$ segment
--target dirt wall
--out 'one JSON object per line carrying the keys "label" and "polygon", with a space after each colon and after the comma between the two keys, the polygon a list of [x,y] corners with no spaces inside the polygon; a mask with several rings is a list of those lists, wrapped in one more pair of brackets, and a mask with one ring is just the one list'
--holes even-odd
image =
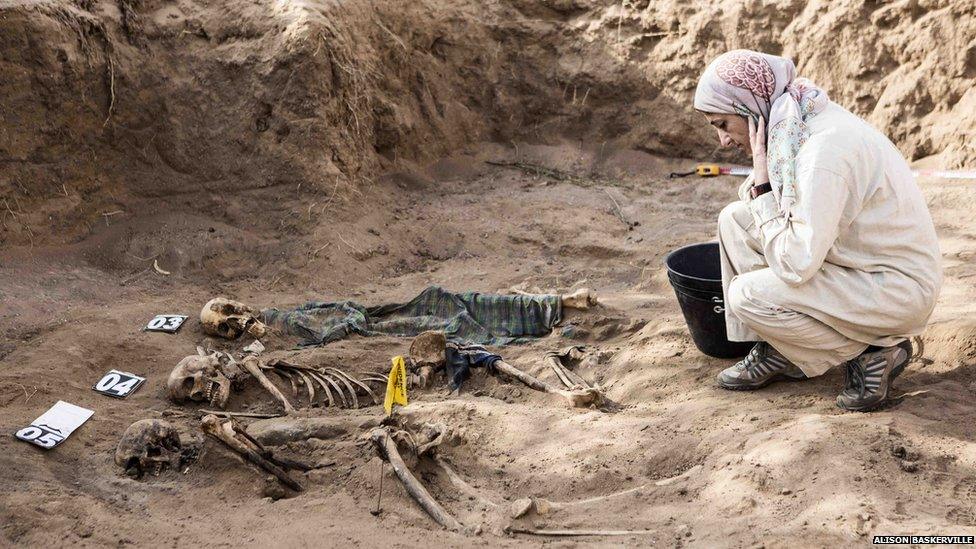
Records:
{"label": "dirt wall", "polygon": [[475,140],[553,142],[563,140],[620,145],[671,156],[716,158],[714,138],[689,108],[699,70],[711,57],[733,47],[755,48],[794,57],[802,73],[823,85],[834,99],[884,129],[912,160],[939,154],[936,164],[952,168],[976,161],[969,137],[976,117],[974,4],[966,2],[787,1],[611,2],[606,0],[358,2],[213,3],[191,0],[78,0],[74,2],[18,1],[0,3],[0,246],[76,240],[135,202],[182,199],[181,206],[208,214],[231,224],[282,230],[268,212],[289,207],[241,197],[241,190],[295,187],[298,203],[361,192],[376,174],[441,156]]}

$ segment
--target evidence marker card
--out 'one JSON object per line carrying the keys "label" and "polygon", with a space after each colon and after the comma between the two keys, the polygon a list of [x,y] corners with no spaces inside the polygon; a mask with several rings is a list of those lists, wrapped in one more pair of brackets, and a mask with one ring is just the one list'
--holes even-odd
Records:
{"label": "evidence marker card", "polygon": [[83,424],[93,415],[93,411],[59,400],[55,405],[32,422],[30,426],[21,429],[15,433],[16,438],[36,445],[45,449],[50,449],[56,446],[66,439],[71,433]]}
{"label": "evidence marker card", "polygon": [[155,316],[147,325],[143,331],[149,331],[169,333],[176,333],[181,327],[188,317],[185,315],[160,314]]}
{"label": "evidence marker card", "polygon": [[145,382],[146,378],[131,373],[115,370],[111,370],[100,379],[92,388],[97,392],[116,398],[124,398],[134,392]]}

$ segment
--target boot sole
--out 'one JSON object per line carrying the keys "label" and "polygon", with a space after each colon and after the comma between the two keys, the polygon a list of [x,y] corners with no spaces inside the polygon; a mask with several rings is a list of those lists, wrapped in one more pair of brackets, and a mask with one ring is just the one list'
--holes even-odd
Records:
{"label": "boot sole", "polygon": [[809,378],[804,377],[800,378],[791,377],[783,374],[777,374],[758,384],[752,385],[729,385],[725,384],[720,381],[716,381],[719,387],[727,390],[738,391],[748,391],[761,389],[775,382],[780,381],[796,382],[808,380]]}

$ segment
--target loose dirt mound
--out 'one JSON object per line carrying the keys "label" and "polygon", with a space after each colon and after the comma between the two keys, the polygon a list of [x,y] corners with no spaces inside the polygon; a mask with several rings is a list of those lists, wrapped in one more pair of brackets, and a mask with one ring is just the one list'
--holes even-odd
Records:
{"label": "loose dirt mound", "polygon": [[[466,525],[484,524],[485,543],[524,545],[529,538],[505,538],[510,500],[529,496],[564,503],[643,486],[615,499],[520,517],[517,526],[652,530],[616,541],[681,545],[848,544],[869,533],[973,533],[976,522],[973,297],[973,187],[953,182],[922,181],[940,233],[948,281],[926,340],[929,363],[914,363],[899,382],[896,405],[874,415],[840,414],[832,405],[842,373],[746,395],[717,390],[711,379],[728,362],[705,358],[693,347],[660,265],[664,254],[679,245],[713,238],[715,216],[734,195],[735,180],[667,180],[664,174],[700,159],[720,158],[711,132],[689,108],[695,81],[705,61],[731,47],[749,47],[792,56],[833,98],[885,130],[909,157],[949,168],[976,162],[970,140],[976,109],[976,8],[961,2],[638,2],[584,1],[242,2],[238,1],[0,1],[0,401],[6,445],[0,469],[10,472],[0,493],[0,530],[7,542],[30,545],[135,543],[317,545],[369,539],[371,544],[469,544],[474,539],[436,530],[386,473],[381,516],[372,517],[381,466],[357,437],[382,415],[377,406],[347,412],[316,408],[301,415],[335,417],[344,427],[283,445],[281,454],[315,461],[304,496],[274,502],[260,476],[211,443],[191,469],[136,481],[123,476],[111,459],[120,434],[134,420],[163,416],[189,432],[198,429],[196,409],[169,403],[163,383],[173,366],[202,343],[237,351],[244,343],[206,339],[192,317],[199,306],[218,293],[260,306],[349,298],[371,304],[409,299],[430,282],[456,290],[599,290],[603,306],[572,317],[548,339],[499,350],[510,363],[552,381],[542,359],[547,351],[580,342],[599,349],[578,371],[628,407],[617,414],[571,410],[525,387],[476,374],[459,397],[437,388],[412,392],[407,421],[446,423],[452,430],[440,453],[484,498],[466,496],[430,461],[417,464],[433,494]],[[343,367],[358,375],[385,368],[410,342],[391,338],[354,339],[320,348],[292,351],[290,341],[272,335],[267,346],[297,363]],[[45,454],[10,437],[59,398],[97,410],[94,418],[57,450]],[[112,368],[145,374],[148,383],[127,400],[110,400],[91,391],[93,381]],[[188,313],[192,320],[175,337],[140,332],[152,314]],[[230,408],[275,411],[267,396],[251,384]],[[486,159],[520,163],[514,169],[486,164]]]}

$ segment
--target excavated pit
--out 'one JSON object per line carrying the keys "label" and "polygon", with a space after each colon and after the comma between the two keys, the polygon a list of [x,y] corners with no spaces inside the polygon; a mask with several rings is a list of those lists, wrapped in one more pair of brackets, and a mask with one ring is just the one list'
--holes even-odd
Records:
{"label": "excavated pit", "polygon": [[[502,528],[649,530],[633,537],[589,539],[597,543],[722,546],[854,544],[875,533],[976,533],[976,411],[973,207],[976,191],[967,183],[924,178],[920,181],[939,229],[947,283],[925,338],[927,363],[912,364],[897,384],[898,402],[875,414],[843,414],[832,405],[843,373],[748,394],[721,392],[712,379],[728,362],[702,356],[691,343],[661,263],[671,248],[713,238],[716,214],[735,196],[736,178],[668,180],[667,174],[702,160],[745,161],[718,151],[710,131],[690,108],[690,95],[703,62],[728,48],[749,47],[790,55],[839,102],[881,127],[917,166],[955,168],[976,163],[970,136],[976,110],[974,8],[957,2],[661,2],[557,1],[281,2],[80,1],[0,3],[0,401],[8,443],[0,464],[8,478],[0,492],[0,533],[7,544],[39,546],[169,543],[183,545],[460,544],[526,545],[546,539],[506,534]],[[193,318],[207,300],[219,294],[261,307],[348,298],[370,304],[407,300],[432,282],[454,290],[598,291],[603,306],[574,314],[551,337],[499,350],[508,362],[547,380],[544,353],[572,344],[593,345],[596,357],[578,370],[626,408],[618,413],[567,409],[540,393],[477,372],[457,397],[441,386],[412,392],[405,416],[411,425],[439,422],[452,430],[439,452],[460,476],[501,509],[526,496],[567,503],[643,486],[648,488],[604,501],[511,519],[459,491],[429,460],[416,467],[433,495],[466,526],[484,525],[478,536],[448,533],[435,526],[386,471],[381,514],[373,517],[381,466],[361,437],[383,414],[379,406],[347,411],[316,407],[299,416],[336,418],[338,426],[279,447],[318,466],[301,477],[306,493],[277,501],[260,473],[211,442],[188,470],[131,480],[112,461],[124,428],[139,419],[160,418],[198,433],[197,406],[175,406],[166,399],[165,378],[180,359],[207,343],[237,352],[246,342],[218,342],[203,336]],[[389,368],[390,356],[407,353],[408,339],[357,337],[319,348],[292,350],[292,341],[272,334],[264,343],[293,362],[339,367],[358,374]],[[96,415],[62,446],[46,454],[10,436],[59,399],[90,408]],[[147,375],[147,384],[125,401],[91,392],[93,381],[112,368]],[[141,332],[147,320],[162,311],[189,314],[192,320],[174,336]],[[252,384],[231,399],[231,410],[276,411],[269,396]]]}

